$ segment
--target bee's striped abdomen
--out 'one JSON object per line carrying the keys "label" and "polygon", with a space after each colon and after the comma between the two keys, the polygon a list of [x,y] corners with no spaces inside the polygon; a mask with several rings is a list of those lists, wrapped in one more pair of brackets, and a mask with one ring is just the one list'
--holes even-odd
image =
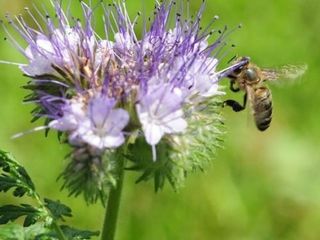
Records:
{"label": "bee's striped abdomen", "polygon": [[255,90],[254,98],[252,103],[253,107],[253,113],[256,125],[259,130],[262,131],[266,130],[270,125],[272,118],[272,98],[271,93],[269,89],[265,87],[261,87],[256,89]]}

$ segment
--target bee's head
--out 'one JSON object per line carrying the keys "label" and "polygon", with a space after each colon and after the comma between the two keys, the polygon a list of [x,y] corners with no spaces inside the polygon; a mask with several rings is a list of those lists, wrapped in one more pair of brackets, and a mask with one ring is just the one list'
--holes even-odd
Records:
{"label": "bee's head", "polygon": [[254,82],[258,80],[258,74],[256,68],[250,67],[244,70],[244,75],[246,79],[247,80],[249,81],[247,82]]}
{"label": "bee's head", "polygon": [[243,57],[242,58],[241,56],[240,61],[245,61],[243,62],[249,63],[251,59],[249,58],[251,57],[245,56]]}
{"label": "bee's head", "polygon": [[234,68],[234,73],[236,74],[240,74],[246,67],[247,69],[247,67],[250,62],[250,57],[239,57],[236,61],[236,63],[241,63],[241,65],[235,69]]}

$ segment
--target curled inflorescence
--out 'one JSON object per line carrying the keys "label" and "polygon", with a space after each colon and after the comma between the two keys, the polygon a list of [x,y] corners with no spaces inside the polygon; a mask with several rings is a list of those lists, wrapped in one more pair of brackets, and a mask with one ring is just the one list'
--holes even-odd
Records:
{"label": "curled inflorescence", "polygon": [[[209,160],[218,144],[219,127],[221,120],[217,113],[219,95],[223,94],[218,85],[220,79],[242,64],[241,62],[217,72],[219,52],[224,45],[227,31],[216,31],[211,28],[217,17],[205,28],[199,27],[205,6],[204,2],[195,16],[185,16],[183,8],[174,1],[156,2],[152,18],[144,17],[141,37],[136,34],[135,27],[141,13],[134,20],[130,19],[123,1],[108,5],[101,3],[104,13],[103,19],[106,37],[101,37],[95,32],[92,22],[94,11],[86,3],[81,2],[85,22],[72,18],[69,12],[64,12],[59,1],[52,1],[56,17],[52,18],[37,9],[36,15],[25,9],[34,21],[30,25],[20,16],[13,20],[8,17],[11,26],[18,32],[28,45],[26,49],[18,44],[6,28],[7,33],[11,41],[27,59],[27,64],[21,64],[20,68],[26,77],[31,79],[25,87],[33,92],[24,100],[35,104],[36,108],[33,113],[35,119],[45,118],[45,128],[54,129],[65,136],[65,140],[73,149],[71,155],[72,161],[62,175],[65,180],[65,186],[71,189],[71,194],[77,194],[86,189],[93,196],[92,201],[108,186],[116,183],[116,178],[111,177],[116,161],[112,154],[121,149],[133,164],[127,168],[143,171],[140,181],[154,176],[157,189],[162,186],[166,177],[175,188],[184,179],[186,171],[202,166],[202,162]],[[37,17],[43,18],[41,22],[36,21]]]}

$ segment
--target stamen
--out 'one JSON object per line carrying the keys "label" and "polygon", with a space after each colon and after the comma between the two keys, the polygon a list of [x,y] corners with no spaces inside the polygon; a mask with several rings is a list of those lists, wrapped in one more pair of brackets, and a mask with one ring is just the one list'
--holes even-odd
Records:
{"label": "stamen", "polygon": [[27,64],[19,63],[8,61],[0,60],[0,64],[5,64],[19,66],[19,67],[23,66],[27,66]]}
{"label": "stamen", "polygon": [[25,10],[32,19],[33,21],[36,25],[40,32],[44,32],[40,24],[36,19],[35,17],[31,12],[27,6],[25,9]]}
{"label": "stamen", "polygon": [[157,159],[156,146],[157,145],[153,145],[151,146],[152,148],[152,156],[154,163]]}
{"label": "stamen", "polygon": [[45,130],[49,128],[48,126],[39,126],[27,131],[18,133],[12,136],[11,139],[14,139],[19,138],[26,135],[39,131]]}

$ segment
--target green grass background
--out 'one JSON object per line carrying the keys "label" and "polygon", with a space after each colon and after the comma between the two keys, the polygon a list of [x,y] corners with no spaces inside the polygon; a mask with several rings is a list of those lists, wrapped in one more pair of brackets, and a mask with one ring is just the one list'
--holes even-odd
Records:
{"label": "green grass background", "polygon": [[[320,2],[316,0],[208,0],[205,14],[205,22],[215,15],[219,15],[220,19],[216,26],[220,27],[225,24],[231,27],[241,23],[245,26],[231,35],[230,40],[238,46],[231,53],[251,56],[252,60],[261,66],[276,66],[289,63],[293,64],[306,63],[309,67],[307,73],[295,85],[271,86],[274,103],[273,123],[268,131],[262,133],[257,131],[248,112],[234,113],[229,109],[225,109],[223,113],[226,119],[225,148],[219,151],[212,165],[203,173],[196,173],[189,176],[185,188],[178,193],[173,192],[168,185],[162,193],[154,194],[152,183],[134,184],[136,174],[127,174],[121,206],[117,239],[122,240],[205,240],[209,239],[230,240],[320,240],[320,97],[320,73],[319,69],[320,59]],[[67,147],[58,143],[54,134],[45,139],[42,133],[34,133],[15,140],[10,139],[11,135],[37,126],[29,123],[31,106],[21,104],[22,98],[28,93],[20,87],[27,81],[15,66],[0,65],[0,148],[12,152],[28,170],[42,196],[62,201],[73,208],[74,217],[68,222],[78,227],[99,230],[102,223],[104,210],[100,205],[86,206],[82,199],[68,198],[66,191],[60,192],[56,178],[66,164],[64,157],[68,151]],[[23,12],[23,7],[32,5],[30,0],[0,0],[0,17],[7,12],[15,14]],[[15,49],[9,45],[7,41],[0,40],[0,60],[23,61]],[[133,15],[143,4],[148,11],[154,2],[127,0],[129,10]],[[6,195],[0,193],[0,203],[8,203],[16,200]],[[196,9],[200,2],[191,0],[192,9]],[[77,0],[72,0],[74,9],[79,9]],[[240,100],[242,94],[230,95]],[[0,38],[4,37],[4,31],[0,31]]]}

